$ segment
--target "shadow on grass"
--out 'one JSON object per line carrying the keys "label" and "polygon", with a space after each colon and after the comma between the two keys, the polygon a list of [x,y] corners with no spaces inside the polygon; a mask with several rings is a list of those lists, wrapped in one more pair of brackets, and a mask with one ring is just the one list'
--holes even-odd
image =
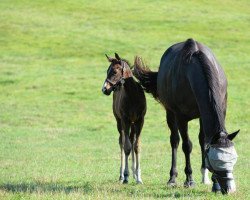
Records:
{"label": "shadow on grass", "polygon": [[194,189],[185,189],[181,187],[179,188],[171,189],[163,186],[151,185],[119,185],[115,183],[106,183],[98,184],[87,182],[77,185],[75,183],[69,184],[65,183],[67,184],[48,182],[32,182],[28,183],[6,183],[0,185],[0,190],[3,190],[7,192],[18,193],[22,192],[25,193],[63,193],[67,194],[74,193],[81,193],[86,194],[95,193],[99,193],[122,196],[126,197],[139,198],[145,197],[152,198],[173,198],[177,199],[182,198],[203,197],[206,193],[205,191]]}
{"label": "shadow on grass", "polygon": [[32,182],[30,183],[20,183],[16,184],[12,183],[1,184],[0,186],[0,190],[4,190],[4,191],[16,193],[21,192],[27,193],[42,192],[56,192],[63,192],[67,194],[74,192],[78,192],[89,193],[93,191],[93,189],[92,185],[88,182],[78,186],[70,185],[65,185],[58,183],[50,183],[36,182]]}

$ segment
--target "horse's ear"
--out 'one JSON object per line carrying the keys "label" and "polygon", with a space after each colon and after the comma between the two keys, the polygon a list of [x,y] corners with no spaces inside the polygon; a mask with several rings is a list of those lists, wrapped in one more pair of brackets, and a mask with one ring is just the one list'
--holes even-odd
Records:
{"label": "horse's ear", "polygon": [[119,62],[121,59],[117,53],[115,53],[115,57]]}
{"label": "horse's ear", "polygon": [[110,63],[111,62],[114,60],[114,59],[110,57],[106,54],[105,55]]}
{"label": "horse's ear", "polygon": [[239,132],[240,130],[234,132],[233,133],[228,135],[228,139],[232,141],[236,136]]}

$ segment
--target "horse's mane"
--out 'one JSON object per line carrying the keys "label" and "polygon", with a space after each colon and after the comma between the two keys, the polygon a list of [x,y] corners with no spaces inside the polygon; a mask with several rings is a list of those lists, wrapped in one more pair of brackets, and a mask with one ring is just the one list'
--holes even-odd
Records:
{"label": "horse's mane", "polygon": [[204,73],[207,80],[209,92],[209,96],[212,108],[214,112],[214,119],[219,121],[219,126],[223,124],[223,127],[216,127],[216,132],[219,133],[223,131],[225,132],[223,111],[220,103],[219,102],[219,97],[220,93],[219,88],[220,90],[219,83],[219,79],[218,72],[214,66],[208,58],[205,53],[202,52],[199,48],[196,42],[192,39],[188,39],[185,43],[183,48],[182,51],[182,61],[180,62],[190,63],[191,61],[192,56],[197,57],[202,66],[202,69]]}

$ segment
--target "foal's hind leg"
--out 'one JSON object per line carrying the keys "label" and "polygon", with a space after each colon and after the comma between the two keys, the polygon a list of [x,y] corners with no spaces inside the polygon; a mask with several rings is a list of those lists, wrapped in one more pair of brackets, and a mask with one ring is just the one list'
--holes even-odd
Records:
{"label": "foal's hind leg", "polygon": [[176,184],[176,178],[178,174],[176,167],[177,155],[177,151],[179,143],[179,139],[180,141],[177,125],[175,115],[171,111],[167,111],[167,123],[169,127],[171,132],[170,139],[171,146],[172,150],[172,161],[170,173],[170,178],[167,184],[170,186],[175,186]]}
{"label": "foal's hind leg", "polygon": [[205,135],[203,131],[202,122],[200,118],[200,126],[199,141],[201,150],[202,158],[201,170],[202,176],[202,183],[205,184],[211,184],[210,179],[209,181],[208,170],[205,166]]}
{"label": "foal's hind leg", "polygon": [[182,148],[185,155],[186,164],[185,168],[186,180],[184,183],[184,186],[187,187],[191,187],[195,186],[195,182],[193,180],[192,175],[192,171],[190,159],[190,155],[192,150],[192,143],[189,138],[188,133],[188,125],[187,121],[180,119],[178,119],[178,126],[182,139],[183,143],[182,144]]}

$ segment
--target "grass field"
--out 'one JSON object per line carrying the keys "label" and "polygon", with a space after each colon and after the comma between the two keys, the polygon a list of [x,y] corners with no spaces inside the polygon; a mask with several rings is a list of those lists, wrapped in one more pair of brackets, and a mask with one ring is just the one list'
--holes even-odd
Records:
{"label": "grass field", "polygon": [[[93,1],[1,0],[0,5],[0,199],[155,199],[250,199],[249,185],[250,175],[250,152],[248,135],[250,119],[249,111],[250,51],[250,4],[249,0],[195,1]],[[164,109],[147,94],[148,109],[142,135],[142,149],[141,162],[143,185],[136,185],[131,176],[129,185],[118,184],[119,172],[119,155],[118,135],[111,107],[113,98],[102,95],[101,90],[108,65],[104,53],[111,55],[115,52],[133,63],[134,55],[141,55],[152,69],[157,69],[161,55],[172,44],[186,40],[190,36],[211,48],[225,70],[228,80],[228,107],[226,125],[229,132],[241,129],[239,136],[234,140],[239,157],[234,171],[237,187],[237,193],[226,197],[210,193],[211,186],[201,185],[200,165],[201,161],[198,137],[199,126],[197,120],[190,123],[189,128],[193,144],[193,151],[191,157],[194,178],[197,184],[196,189],[183,189],[184,176],[184,156],[180,147],[178,151],[178,188],[167,188],[166,183],[169,177],[171,154],[169,140],[169,131],[166,126]]]}

